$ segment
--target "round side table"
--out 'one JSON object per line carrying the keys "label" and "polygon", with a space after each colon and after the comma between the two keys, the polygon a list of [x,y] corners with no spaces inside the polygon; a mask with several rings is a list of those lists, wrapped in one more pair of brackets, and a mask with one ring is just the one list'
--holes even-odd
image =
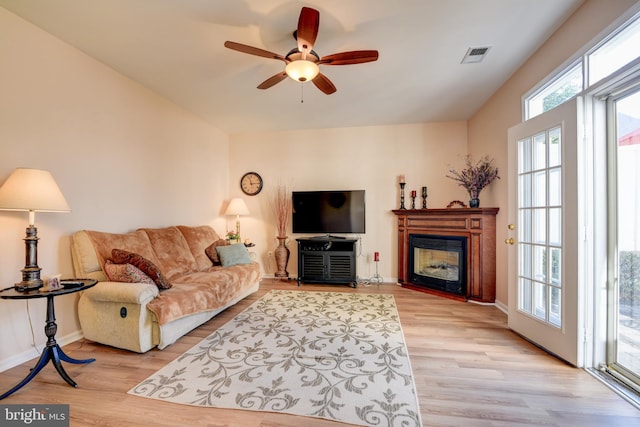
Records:
{"label": "round side table", "polygon": [[97,281],[92,279],[68,279],[70,280],[60,280],[61,288],[54,290],[43,290],[39,289],[23,292],[18,291],[14,288],[8,288],[0,291],[0,298],[4,299],[13,300],[43,298],[47,297],[47,314],[44,330],[48,339],[45,347],[36,365],[22,381],[10,390],[0,396],[0,400],[4,399],[18,390],[32,380],[50,360],[61,377],[71,386],[77,387],[77,384],[71,379],[62,366],[61,361],[76,364],[84,364],[94,362],[94,358],[81,360],[71,358],[65,354],[55,340],[55,335],[57,331],[57,325],[55,321],[54,300],[56,296],[64,295],[82,291],[87,289],[96,285]]}

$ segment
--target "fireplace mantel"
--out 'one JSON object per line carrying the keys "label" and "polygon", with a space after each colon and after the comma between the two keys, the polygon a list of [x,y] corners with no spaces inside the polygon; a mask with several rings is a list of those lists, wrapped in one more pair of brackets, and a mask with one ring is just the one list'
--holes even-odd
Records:
{"label": "fireplace mantel", "polygon": [[413,234],[424,234],[446,236],[461,236],[467,238],[467,294],[465,299],[489,303],[495,302],[496,260],[496,215],[500,208],[449,208],[445,209],[412,209],[392,210],[398,218],[398,279],[400,284],[405,287],[458,299],[460,298],[410,282],[409,253],[409,236]]}

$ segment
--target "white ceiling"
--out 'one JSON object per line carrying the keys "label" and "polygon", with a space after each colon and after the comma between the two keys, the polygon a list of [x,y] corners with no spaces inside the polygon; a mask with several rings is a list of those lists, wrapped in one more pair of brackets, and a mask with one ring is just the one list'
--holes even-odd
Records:
{"label": "white ceiling", "polygon": [[[0,0],[2,6],[205,119],[226,132],[301,129],[467,120],[584,0],[307,0]],[[314,50],[321,56],[344,51],[378,49],[380,57],[377,62],[344,66],[321,66],[321,70],[337,87],[337,93],[325,95],[311,83],[303,84],[287,79],[267,90],[255,89],[258,84],[284,68],[284,62],[241,53],[224,48],[223,43],[230,40],[284,55],[297,44],[292,36],[302,6],[312,7],[320,11],[320,27]],[[469,47],[491,47],[483,63],[460,64]]]}

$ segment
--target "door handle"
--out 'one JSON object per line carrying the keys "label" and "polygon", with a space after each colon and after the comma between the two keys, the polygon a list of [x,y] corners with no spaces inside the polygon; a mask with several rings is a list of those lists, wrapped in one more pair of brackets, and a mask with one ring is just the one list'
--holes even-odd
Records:
{"label": "door handle", "polygon": [[510,245],[514,245],[515,241],[514,238],[507,238],[509,239],[505,239],[505,243]]}

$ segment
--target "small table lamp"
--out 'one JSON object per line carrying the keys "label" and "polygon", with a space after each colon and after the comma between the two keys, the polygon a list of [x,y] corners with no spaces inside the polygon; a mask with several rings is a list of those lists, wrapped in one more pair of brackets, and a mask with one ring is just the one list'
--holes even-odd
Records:
{"label": "small table lamp", "polygon": [[69,212],[70,209],[63,195],[50,172],[36,169],[17,168],[9,177],[0,188],[0,210],[17,211],[29,211],[29,225],[26,229],[25,246],[25,266],[22,272],[22,282],[15,284],[15,289],[22,292],[37,289],[43,286],[43,282],[40,277],[40,269],[37,264],[37,230],[35,226],[35,212]]}
{"label": "small table lamp", "polygon": [[242,241],[240,237],[240,224],[239,215],[249,215],[249,210],[243,199],[237,198],[233,198],[230,202],[225,212],[225,215],[236,215],[236,234],[238,237],[238,241]]}

